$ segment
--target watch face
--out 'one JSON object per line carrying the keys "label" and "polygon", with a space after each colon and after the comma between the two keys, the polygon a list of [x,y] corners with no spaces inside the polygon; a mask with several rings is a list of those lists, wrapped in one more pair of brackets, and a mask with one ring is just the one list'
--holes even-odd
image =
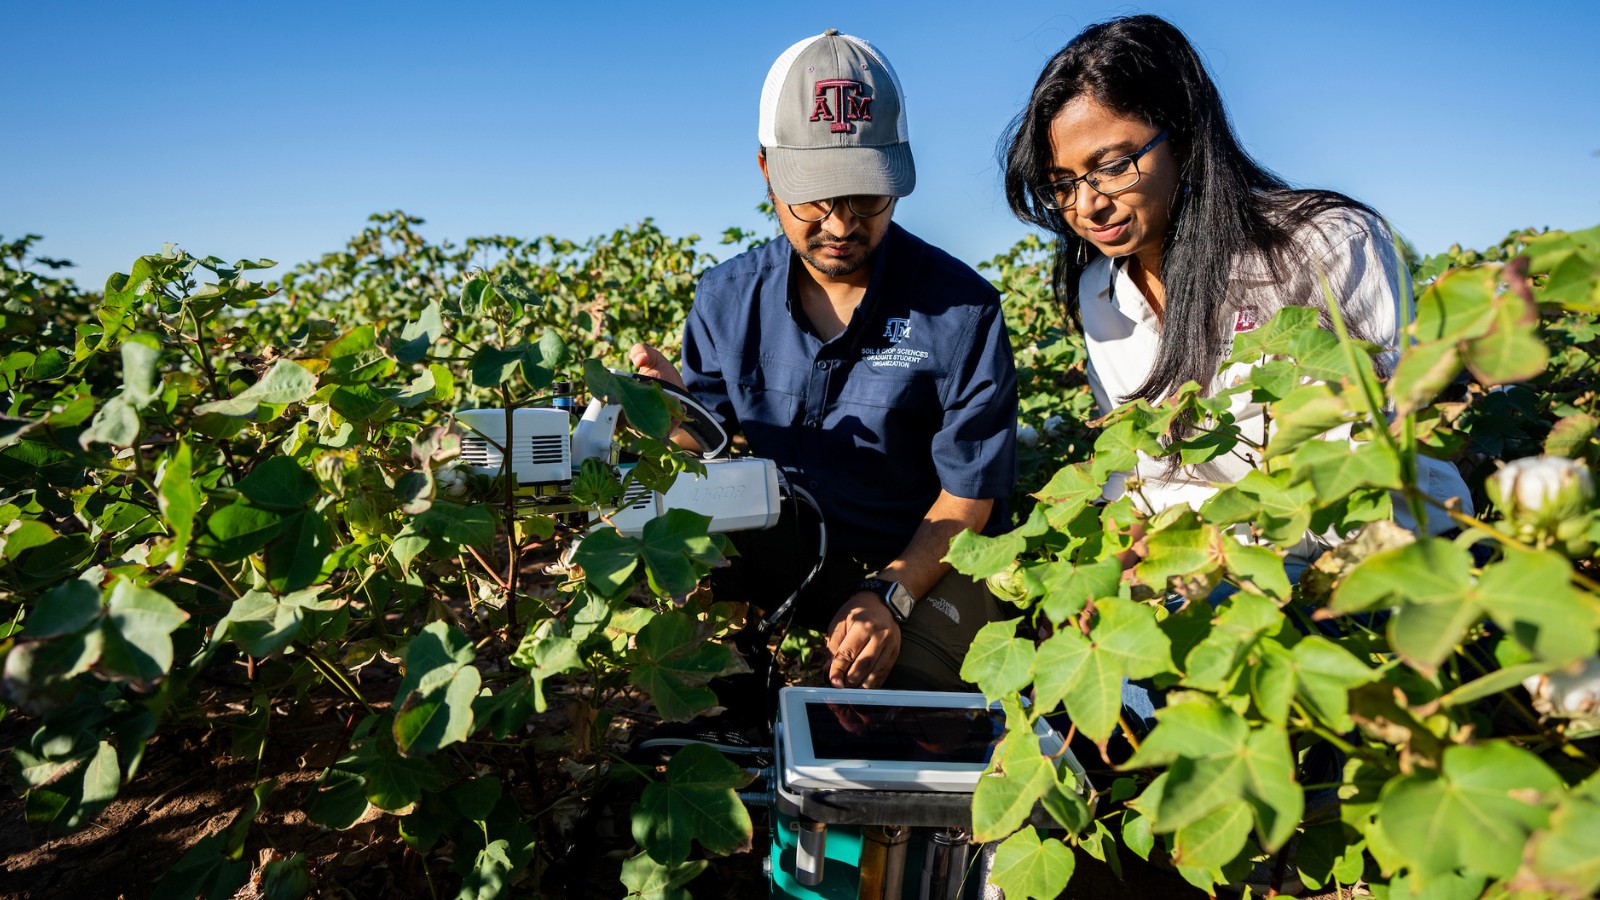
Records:
{"label": "watch face", "polygon": [[886,602],[898,620],[903,621],[909,617],[916,602],[915,598],[908,590],[898,583],[893,583],[885,596]]}

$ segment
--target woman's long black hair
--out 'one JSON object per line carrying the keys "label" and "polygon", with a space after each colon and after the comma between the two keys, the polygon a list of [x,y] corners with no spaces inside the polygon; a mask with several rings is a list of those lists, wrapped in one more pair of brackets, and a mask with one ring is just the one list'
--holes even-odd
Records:
{"label": "woman's long black hair", "polygon": [[[1222,313],[1235,264],[1250,254],[1259,254],[1276,281],[1292,263],[1293,233],[1321,212],[1344,206],[1376,216],[1371,209],[1337,192],[1292,190],[1282,178],[1256,163],[1239,144],[1214,83],[1197,52],[1179,29],[1157,16],[1138,15],[1088,26],[1045,65],[1027,105],[1004,137],[1005,191],[1010,208],[1019,218],[1055,234],[1057,246],[1051,279],[1073,325],[1079,324],[1079,275],[1100,253],[1066,224],[1061,212],[1043,208],[1033,190],[1048,182],[1053,159],[1049,127],[1066,103],[1085,95],[1114,112],[1168,130],[1170,145],[1180,165],[1181,192],[1162,254],[1160,278],[1166,293],[1161,340],[1149,376],[1136,395],[1155,403],[1191,379],[1207,389],[1215,376],[1231,330]],[[1320,298],[1306,297],[1301,303],[1322,307]]]}

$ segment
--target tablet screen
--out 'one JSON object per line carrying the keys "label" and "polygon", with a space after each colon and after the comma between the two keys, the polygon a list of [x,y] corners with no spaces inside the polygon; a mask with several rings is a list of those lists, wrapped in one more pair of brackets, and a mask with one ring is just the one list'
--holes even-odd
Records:
{"label": "tablet screen", "polygon": [[809,702],[805,704],[813,754],[817,760],[834,759],[885,761],[924,761],[986,765],[995,744],[1004,736],[1004,713],[996,709]]}

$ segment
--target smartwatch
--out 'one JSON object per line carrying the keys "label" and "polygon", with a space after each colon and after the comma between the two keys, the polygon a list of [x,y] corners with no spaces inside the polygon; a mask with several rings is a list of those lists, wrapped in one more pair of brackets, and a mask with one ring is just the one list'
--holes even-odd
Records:
{"label": "smartwatch", "polygon": [[918,599],[907,589],[897,582],[875,577],[868,577],[857,586],[857,592],[869,592],[879,597],[886,605],[897,623],[904,624],[908,619]]}

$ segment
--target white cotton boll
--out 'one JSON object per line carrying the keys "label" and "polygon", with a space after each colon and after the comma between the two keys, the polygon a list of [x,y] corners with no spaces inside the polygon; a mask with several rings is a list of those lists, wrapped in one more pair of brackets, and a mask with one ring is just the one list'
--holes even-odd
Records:
{"label": "white cotton boll", "polygon": [[1043,424],[1043,433],[1045,437],[1053,439],[1060,436],[1064,429],[1065,421],[1063,417],[1058,415],[1054,415],[1047,418]]}
{"label": "white cotton boll", "polygon": [[1018,425],[1016,438],[1018,445],[1024,448],[1032,448],[1038,445],[1040,436],[1038,431],[1032,425]]}
{"label": "white cotton boll", "polygon": [[435,473],[435,482],[439,491],[451,497],[458,497],[466,493],[467,485],[465,474],[458,469],[453,467],[440,470]]}
{"label": "white cotton boll", "polygon": [[1593,726],[1600,713],[1600,658],[1591,658],[1572,671],[1559,671],[1531,677],[1522,682],[1532,698],[1534,708],[1544,716],[1584,720],[1574,724]]}
{"label": "white cotton boll", "polygon": [[1570,507],[1575,512],[1587,507],[1593,496],[1593,480],[1588,468],[1578,461],[1559,457],[1542,456],[1515,460],[1502,467],[1492,477],[1498,503],[1504,508],[1510,499],[1508,518],[1514,511],[1532,517],[1564,512]]}
{"label": "white cotton boll", "polygon": [[1543,456],[1515,460],[1503,466],[1489,478],[1486,484],[1487,493],[1505,517],[1504,530],[1522,540],[1541,546],[1554,547],[1574,558],[1586,555],[1592,549],[1588,536],[1593,510],[1594,491],[1593,478],[1587,467],[1580,461],[1558,457]]}

